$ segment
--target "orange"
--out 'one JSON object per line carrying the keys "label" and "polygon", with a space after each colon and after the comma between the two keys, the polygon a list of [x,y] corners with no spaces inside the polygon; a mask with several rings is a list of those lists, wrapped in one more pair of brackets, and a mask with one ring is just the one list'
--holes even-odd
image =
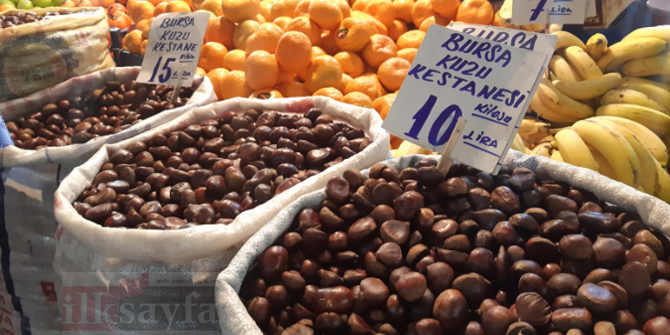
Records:
{"label": "orange", "polygon": [[224,67],[232,71],[235,70],[241,71],[245,71],[246,53],[244,50],[236,49],[232,50],[225,55],[223,62]]}
{"label": "orange", "polygon": [[104,7],[102,8],[107,8],[116,3],[115,2],[114,0],[99,0],[99,6]]}
{"label": "orange", "polygon": [[452,20],[444,17],[438,14],[436,14],[424,20],[419,28],[422,31],[427,32],[430,26],[433,24],[444,26],[448,25]]}
{"label": "orange", "polygon": [[395,18],[395,9],[391,0],[358,0],[352,5],[352,10],[357,11],[361,11],[366,13],[376,18],[386,26],[390,26]]}
{"label": "orange", "polygon": [[168,4],[167,2],[163,2],[159,4],[154,8],[153,16],[156,17],[166,12],[166,9]]}
{"label": "orange", "polygon": [[227,48],[223,44],[216,42],[208,42],[203,45],[201,49],[200,60],[199,58],[198,66],[204,69],[209,72],[214,69],[224,67],[224,58],[228,52]]}
{"label": "orange", "polygon": [[271,21],[283,29],[282,30],[286,31],[286,28],[292,19],[291,17],[286,16],[282,16],[277,18],[273,21]]}
{"label": "orange", "polygon": [[284,71],[290,73],[296,73],[307,68],[311,62],[312,57],[311,50],[312,45],[308,37],[304,33],[296,31],[290,31],[283,34],[279,40],[275,52],[275,56],[280,67]]}
{"label": "orange", "polygon": [[426,33],[420,30],[412,30],[402,35],[398,38],[397,45],[398,51],[406,48],[419,48],[424,38]]}
{"label": "orange", "polygon": [[305,16],[309,16],[309,9],[311,2],[311,0],[301,0],[298,4],[293,14],[293,17]]}
{"label": "orange", "polygon": [[401,138],[391,135],[391,149],[398,149],[404,140]]}
{"label": "orange", "polygon": [[284,97],[294,97],[309,96],[310,92],[306,89],[305,85],[301,83],[296,81],[288,82],[279,84],[276,88]]}
{"label": "orange", "polygon": [[150,2],[155,6],[156,6],[164,1],[162,0],[146,0]]}
{"label": "orange", "polygon": [[123,49],[127,50],[132,53],[140,53],[141,49],[142,37],[142,32],[138,30],[135,30],[127,34],[126,34],[122,40]]}
{"label": "orange", "polygon": [[208,73],[203,68],[197,67],[196,70],[195,75],[198,76],[204,76]]}
{"label": "orange", "polygon": [[[204,2],[206,0],[189,0],[191,5],[192,9],[197,10],[199,10]],[[165,0],[163,1],[169,2],[169,0]],[[220,0],[219,2],[219,7],[220,5]]]}
{"label": "orange", "polygon": [[351,9],[349,5],[346,1],[347,0],[335,0],[340,9],[343,14],[343,18],[345,18],[350,17],[351,13]]}
{"label": "orange", "polygon": [[182,12],[187,13],[192,11],[190,7],[187,2],[179,0],[177,1],[173,1],[169,2],[166,8],[166,12],[170,13],[175,12]]}
{"label": "orange", "polygon": [[136,24],[136,29],[142,32],[142,38],[144,39],[148,39],[150,30],[152,24],[154,19],[152,18],[148,19],[142,20]]}
{"label": "orange", "polygon": [[224,15],[232,21],[236,23],[240,23],[246,20],[251,20],[255,19],[260,12],[260,0],[222,0],[222,7]]}
{"label": "orange", "polygon": [[385,119],[397,95],[393,94],[387,94],[383,96],[378,98],[373,101],[373,107],[380,115],[383,121]]}
{"label": "orange", "polygon": [[338,28],[336,38],[336,43],[339,49],[345,51],[358,52],[362,50],[368,42],[373,34],[375,29],[374,26],[352,17],[342,20],[342,21]]}
{"label": "orange", "polygon": [[324,55],[328,55],[323,49],[317,46],[313,46],[311,49],[312,59],[316,58],[316,57]]}
{"label": "orange", "polygon": [[352,18],[355,18],[366,22],[373,25],[375,29],[377,34],[387,35],[388,31],[387,32],[387,27],[379,20],[371,15],[361,11],[353,11],[352,14]]}
{"label": "orange", "polygon": [[323,96],[331,98],[337,101],[341,101],[343,94],[337,89],[333,87],[325,87],[320,89],[313,93],[313,96]]}
{"label": "orange", "polygon": [[260,28],[260,23],[256,21],[252,20],[247,20],[239,24],[238,24],[233,32],[233,39],[234,45],[236,49],[246,50],[246,40]]}
{"label": "orange", "polygon": [[301,0],[275,0],[272,4],[270,8],[270,17],[273,21],[280,17],[284,16],[288,17],[293,18],[295,10],[300,1]]}
{"label": "orange", "polygon": [[195,11],[196,13],[200,12],[205,13],[209,15],[208,21],[209,23],[209,20],[212,20],[217,18],[217,15],[212,12],[208,10],[202,9],[200,9]]}
{"label": "orange", "polygon": [[123,5],[118,3],[116,3],[112,5],[107,9],[107,12],[109,16],[113,16],[116,12],[122,12],[126,13],[128,12],[127,8]]}
{"label": "orange", "polygon": [[415,57],[418,50],[417,48],[404,48],[406,49],[399,50],[397,54],[397,57],[402,58],[412,63]]}
{"label": "orange", "polygon": [[135,4],[136,3],[141,0],[127,0],[127,3],[125,5],[128,10],[128,11],[132,10],[132,8]]}
{"label": "orange", "polygon": [[230,72],[226,69],[222,68],[218,68],[206,73],[206,75],[212,83],[215,92],[220,101],[223,99],[223,91],[227,88],[223,85],[224,79]]}
{"label": "orange", "polygon": [[222,87],[220,99],[227,99],[237,97],[249,97],[254,91],[247,85],[244,71],[235,71],[231,71],[223,76],[220,85]]}
{"label": "orange", "polygon": [[270,99],[283,98],[283,95],[279,91],[269,88],[265,89],[263,89],[254,91],[251,95],[250,98],[260,99],[263,100]]}
{"label": "orange", "polygon": [[246,68],[245,72],[247,83],[252,89],[257,90],[269,87],[273,87],[277,85],[279,74],[279,68],[275,57],[269,52],[262,50],[258,50],[249,54],[245,63]]}
{"label": "orange", "polygon": [[265,22],[272,22],[272,18],[270,12],[272,3],[268,1],[261,1],[260,12],[259,14],[263,16]]}
{"label": "orange", "polygon": [[328,54],[333,55],[340,51],[336,43],[337,29],[329,30],[323,32],[321,36],[321,43],[320,47]]}
{"label": "orange", "polygon": [[265,20],[265,18],[260,12],[259,15],[258,13],[254,19],[256,21],[260,23],[264,23],[268,21]]}
{"label": "orange", "polygon": [[412,21],[416,27],[420,27],[422,22],[426,19],[435,14],[434,10],[431,3],[431,0],[417,0],[413,8],[411,13]]}
{"label": "orange", "polygon": [[399,90],[409,70],[411,63],[405,59],[397,57],[393,57],[381,64],[377,72],[379,80],[384,87],[390,91],[395,91]]}
{"label": "orange", "polygon": [[234,23],[225,17],[221,16],[214,19],[209,20],[205,36],[205,42],[217,42],[222,44],[230,50],[235,48],[234,40],[233,35],[236,27]]}
{"label": "orange", "polygon": [[352,77],[358,77],[364,73],[364,65],[363,60],[355,53],[346,51],[342,51],[344,52],[337,53],[334,57],[339,63],[342,69],[342,72]]}
{"label": "orange", "polygon": [[486,0],[464,0],[458,8],[456,15],[456,20],[468,23],[487,25],[491,23],[493,19],[494,12],[491,4]]}
{"label": "orange", "polygon": [[383,62],[392,57],[397,57],[397,49],[396,45],[390,37],[384,35],[376,34],[371,37],[369,43],[364,48],[362,52],[363,59],[372,67],[379,67]]}
{"label": "orange", "polygon": [[223,11],[221,5],[221,1],[215,0],[206,0],[199,6],[198,10],[205,10],[215,14],[218,17],[223,15]]}
{"label": "orange", "polygon": [[[337,2],[333,0],[311,0],[308,10],[309,17],[321,27],[321,28],[330,30],[338,27],[343,18],[343,14]],[[387,0],[390,4],[390,0]]]}
{"label": "orange", "polygon": [[275,52],[278,42],[282,35],[283,31],[279,26],[273,23],[266,23],[261,24],[257,31],[252,34],[247,40],[245,44],[247,54],[257,50],[264,50],[271,53]]}
{"label": "orange", "polygon": [[143,57],[145,55],[147,44],[148,46],[148,39],[146,39],[142,41],[140,48],[140,53]]}
{"label": "orange", "polygon": [[312,45],[320,45],[321,39],[321,28],[317,25],[315,21],[303,16],[294,18],[285,28],[284,31],[299,31],[305,34],[309,38]]}
{"label": "orange", "polygon": [[135,2],[131,8],[129,14],[133,22],[138,22],[144,19],[148,19],[153,17],[154,7],[149,1],[141,0]]}
{"label": "orange", "polygon": [[[60,7],[71,8],[76,6],[74,2],[70,0],[65,0],[60,6]],[[5,7],[5,10],[14,9],[16,8],[8,4],[2,6]]]}
{"label": "orange", "polygon": [[16,9],[16,7],[8,3],[7,4],[1,5],[0,8],[0,12]]}
{"label": "orange", "polygon": [[458,9],[461,4],[461,0],[430,0],[434,10],[443,17],[451,19],[455,19],[456,15]]}
{"label": "orange", "polygon": [[132,20],[129,15],[123,12],[118,12],[113,15],[113,16],[112,20],[110,24],[111,27],[115,27],[120,29],[124,29],[129,27],[132,22]]}
{"label": "orange", "polygon": [[117,0],[116,2],[125,6],[127,5],[128,0]]}
{"label": "orange", "polygon": [[280,69],[278,82],[279,84],[287,82],[296,81],[297,79],[297,75],[294,73],[292,73],[286,72]]}
{"label": "orange", "polygon": [[312,93],[316,92],[319,89],[325,87],[335,87],[339,85],[342,77],[342,71],[338,62],[331,56],[324,55],[314,58],[307,71],[306,88]]}
{"label": "orange", "polygon": [[357,78],[353,78],[351,82],[348,83],[343,93],[348,94],[352,92],[360,92],[368,96],[371,100],[371,101],[383,95],[383,90],[382,86],[377,77],[374,73],[361,76]]}
{"label": "orange", "polygon": [[[98,5],[96,0],[81,0],[77,5],[77,7],[93,7],[93,6],[97,7]],[[95,5],[94,3],[95,1]]]}
{"label": "orange", "polygon": [[352,77],[347,74],[345,74],[343,73],[341,82],[339,86],[337,88],[340,92],[344,92],[346,88],[347,85],[353,80]]}
{"label": "orange", "polygon": [[346,94],[341,100],[342,102],[362,107],[367,108],[373,108],[372,99],[371,101],[370,97],[362,93],[358,92],[353,92]]}
{"label": "orange", "polygon": [[408,29],[407,25],[404,21],[400,20],[394,20],[392,24],[388,27],[388,35],[394,42],[397,41],[400,36],[408,31]]}
{"label": "orange", "polygon": [[[316,57],[326,55],[325,50],[324,52],[321,48],[314,46],[313,46],[310,51],[311,55],[310,61],[310,65],[311,63]],[[306,68],[302,70],[297,72],[297,75],[300,80],[305,81],[306,81],[308,68]]]}

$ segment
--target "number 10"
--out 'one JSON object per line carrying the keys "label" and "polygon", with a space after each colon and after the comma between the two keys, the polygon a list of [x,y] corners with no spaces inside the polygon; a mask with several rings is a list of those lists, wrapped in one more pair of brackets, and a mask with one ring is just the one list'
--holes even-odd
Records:
{"label": "number 10", "polygon": [[[430,130],[428,138],[429,143],[436,147],[445,144],[449,139],[458,120],[462,115],[462,111],[457,104],[452,104],[444,109],[434,122]],[[418,140],[418,136],[431,113],[433,108],[437,101],[437,97],[433,95],[430,95],[425,103],[412,118],[415,120],[410,130],[404,134]],[[454,115],[449,126],[441,136],[439,133],[442,128],[452,114]]]}

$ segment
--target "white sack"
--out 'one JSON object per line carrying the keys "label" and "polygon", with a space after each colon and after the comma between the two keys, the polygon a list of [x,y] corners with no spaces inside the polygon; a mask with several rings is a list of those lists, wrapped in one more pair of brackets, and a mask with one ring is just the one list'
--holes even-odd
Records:
{"label": "white sack", "polygon": [[[54,266],[59,273],[78,272],[115,272],[114,279],[107,276],[100,279],[100,284],[116,285],[116,279],[129,272],[187,272],[200,272],[215,271],[214,276],[225,267],[237,249],[235,245],[243,242],[274,217],[281,210],[301,195],[323,188],[328,180],[351,168],[363,169],[388,158],[390,137],[381,127],[382,120],[374,110],[341,103],[322,97],[262,100],[252,99],[231,99],[193,110],[189,113],[160,127],[115,145],[105,146],[83,165],[75,169],[63,182],[56,193],[55,208],[56,219],[60,225]],[[304,113],[313,107],[319,108],[336,119],[364,129],[373,142],[361,152],[315,176],[311,177],[261,205],[242,213],[229,225],[202,225],[187,229],[163,231],[151,230],[107,228],[82,218],[71,205],[83,191],[90,185],[104,163],[108,161],[109,154],[120,148],[125,148],[132,142],[149,140],[154,133],[166,134],[206,119],[218,118],[225,111],[244,111],[248,109],[258,109],[294,113]],[[64,287],[68,283],[57,283],[57,289]]]}
{"label": "white sack", "polygon": [[[84,163],[94,153],[106,143],[114,143],[148,130],[183,114],[190,109],[217,100],[209,78],[204,78],[187,105],[155,115],[117,134],[98,137],[86,143],[57,147],[48,147],[38,150],[27,150],[12,146],[0,149],[0,174],[2,181],[0,188],[0,245],[2,273],[0,277],[0,294],[6,298],[4,304],[0,298],[0,307],[12,312],[14,317],[13,327],[6,326],[4,319],[0,319],[0,330],[4,327],[15,329],[15,334],[23,333],[16,327],[23,326],[25,332],[29,327],[34,334],[36,329],[60,330],[60,314],[57,303],[52,262],[55,251],[54,235],[57,225],[53,212],[53,196],[60,183],[73,168]],[[12,121],[40,110],[44,104],[80,96],[84,93],[103,87],[103,83],[110,81],[130,81],[137,77],[140,68],[112,68],[73,79],[22,98],[0,104],[0,111],[5,121]],[[22,324],[21,315],[25,316]]]}
{"label": "white sack", "polygon": [[[246,241],[224,271],[218,276],[216,284],[216,301],[220,327],[223,335],[259,335],[263,334],[246,310],[238,295],[242,283],[247,273],[256,261],[256,257],[266,250],[285,232],[290,228],[296,215],[304,208],[316,209],[326,197],[324,189],[303,196],[288,206],[271,221]],[[637,212],[649,226],[670,235],[670,205],[657,198],[638,191],[619,182],[614,181],[594,171],[551,160],[540,156],[528,156],[511,149],[503,162],[515,168],[523,166],[534,171],[539,177],[567,183],[574,187],[589,191],[602,200],[617,204],[627,211]],[[412,166],[422,158],[433,157],[437,159],[441,156],[410,155],[386,161],[386,164],[399,170]],[[361,173],[367,178],[368,169]]]}

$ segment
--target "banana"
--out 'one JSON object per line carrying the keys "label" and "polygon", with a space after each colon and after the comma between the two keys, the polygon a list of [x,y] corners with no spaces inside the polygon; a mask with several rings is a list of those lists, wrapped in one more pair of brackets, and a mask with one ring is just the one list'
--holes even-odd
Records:
{"label": "banana", "polygon": [[662,105],[666,110],[670,111],[670,92],[652,84],[638,81],[631,81],[629,80],[624,83],[623,80],[618,86],[622,88],[629,88],[639,92],[643,93],[653,100]]}
{"label": "banana", "polygon": [[640,77],[658,75],[665,75],[670,74],[670,54],[664,54],[632,60],[625,63],[622,68],[622,73],[627,76],[634,77]]}
{"label": "banana", "polygon": [[578,74],[582,79],[592,79],[597,78],[603,75],[602,71],[600,69],[597,65],[595,61],[582,49],[576,46],[572,46],[565,49],[564,56],[567,61]]}
{"label": "banana", "polygon": [[403,141],[399,147],[398,148],[395,155],[393,156],[396,158],[407,155],[416,154],[423,154],[427,155],[432,154],[432,151],[430,150],[414,144],[408,141]]}
{"label": "banana", "polygon": [[529,155],[533,156],[534,155],[538,155],[547,157],[551,157],[552,146],[550,142],[546,142],[538,145],[530,151]]}
{"label": "banana", "polygon": [[587,144],[599,151],[613,169],[617,180],[637,189],[639,185],[640,162],[634,150],[627,141],[624,136],[611,127],[599,123],[592,120],[582,120],[575,123],[572,128],[584,141]]}
{"label": "banana", "polygon": [[608,91],[617,86],[622,76],[618,73],[609,73],[599,77],[577,82],[573,82],[558,80],[552,81],[555,87],[566,95],[577,100],[589,99],[598,97],[604,94]]}
{"label": "banana", "polygon": [[650,151],[638,137],[632,132],[625,127],[607,119],[595,117],[590,120],[592,120],[611,127],[623,135],[633,149],[640,163],[640,185],[646,194],[655,194],[659,181],[659,177],[654,157]]}
{"label": "banana", "polygon": [[613,44],[607,49],[597,63],[599,68],[605,72],[611,72],[615,71],[623,64],[628,61],[639,59],[656,55],[667,49],[668,43],[661,39],[653,37],[643,37],[641,38],[633,39]]}
{"label": "banana", "polygon": [[557,161],[561,162],[565,162],[564,157],[563,159],[562,155],[559,150],[554,149],[552,153],[550,158]]}
{"label": "banana", "polygon": [[518,134],[521,137],[525,147],[534,147],[538,143],[544,138],[550,135],[550,131],[551,125],[547,123],[538,121],[534,119],[524,118],[521,123]]}
{"label": "banana", "polygon": [[602,56],[608,46],[608,40],[604,35],[600,33],[596,33],[587,40],[586,46],[586,50],[593,60],[597,62]]}
{"label": "banana", "polygon": [[643,93],[636,91],[632,89],[624,88],[609,90],[605,95],[603,95],[600,101],[600,105],[605,105],[609,104],[622,103],[634,104],[658,110],[668,114],[667,110],[661,105],[655,101],[651,99]]}
{"label": "banana", "polygon": [[584,50],[586,49],[586,45],[577,37],[569,32],[563,31],[558,31],[550,33],[557,36],[557,42],[554,50],[558,50],[572,46],[576,46]]}
{"label": "banana", "polygon": [[670,84],[664,84],[670,81],[670,76],[664,77],[666,76],[658,76],[650,78],[659,78],[659,80],[652,80],[643,78],[631,77],[623,77],[619,85],[622,86],[626,84],[637,83],[649,84],[670,92]]}
{"label": "banana", "polygon": [[541,87],[538,87],[538,90],[531,100],[530,106],[533,111],[543,118],[551,122],[562,123],[568,123],[570,124],[580,119],[581,118],[568,117],[556,112],[550,107],[541,100],[539,92]]}
{"label": "banana", "polygon": [[586,144],[576,132],[571,129],[566,128],[558,132],[555,136],[556,140],[556,144],[565,162],[574,165],[597,171],[597,165]]}
{"label": "banana", "polygon": [[542,79],[537,91],[536,95],[539,94],[540,100],[548,106],[555,112],[570,120],[574,121],[593,116],[593,108],[585,104],[575,100],[566,95],[554,87],[552,83],[547,79]]}
{"label": "banana", "polygon": [[609,163],[601,153],[597,150],[590,146],[588,146],[591,153],[598,166],[598,172],[603,175],[611,179],[616,180],[617,176],[614,170]]}
{"label": "banana", "polygon": [[659,25],[661,26],[648,27],[640,28],[635,30],[630,33],[625,37],[624,37],[622,41],[625,41],[637,38],[644,37],[654,37],[662,39],[670,43],[670,25]]}
{"label": "banana", "polygon": [[553,55],[550,61],[549,67],[557,79],[573,82],[579,81],[580,79],[577,74],[563,57],[559,55]]}
{"label": "banana", "polygon": [[670,157],[665,141],[643,125],[634,121],[620,117],[610,116],[597,116],[592,119],[605,119],[625,127],[636,135],[638,139],[640,139],[651,152],[654,157],[661,165],[665,167],[669,161]]}
{"label": "banana", "polygon": [[646,107],[630,104],[609,104],[597,108],[596,115],[601,116],[618,116],[635,121],[647,127],[657,135],[660,136],[670,131],[670,116],[658,111]]}
{"label": "banana", "polygon": [[660,199],[666,202],[670,202],[670,176],[667,171],[663,168],[659,162],[655,162],[659,177],[659,184],[654,195]]}
{"label": "banana", "polygon": [[523,140],[519,134],[517,133],[515,136],[515,137],[511,146],[511,149],[514,149],[523,153],[527,152],[526,151],[526,148],[524,144]]}

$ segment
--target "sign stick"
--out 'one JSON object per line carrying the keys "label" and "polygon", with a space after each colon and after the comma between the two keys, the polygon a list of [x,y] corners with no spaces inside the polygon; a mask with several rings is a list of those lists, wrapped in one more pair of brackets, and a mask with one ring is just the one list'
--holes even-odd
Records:
{"label": "sign stick", "polygon": [[178,80],[174,88],[174,90],[171,99],[171,103],[173,106],[175,102],[179,95],[180,89],[181,91],[182,78],[184,66],[183,62],[180,66],[179,74],[178,76]]}
{"label": "sign stick", "polygon": [[451,159],[451,153],[456,145],[467,122],[467,119],[464,117],[460,117],[457,122],[450,137],[445,146],[445,148],[440,159],[438,163],[437,168],[442,174],[446,176],[450,169],[453,163],[453,159]]}

